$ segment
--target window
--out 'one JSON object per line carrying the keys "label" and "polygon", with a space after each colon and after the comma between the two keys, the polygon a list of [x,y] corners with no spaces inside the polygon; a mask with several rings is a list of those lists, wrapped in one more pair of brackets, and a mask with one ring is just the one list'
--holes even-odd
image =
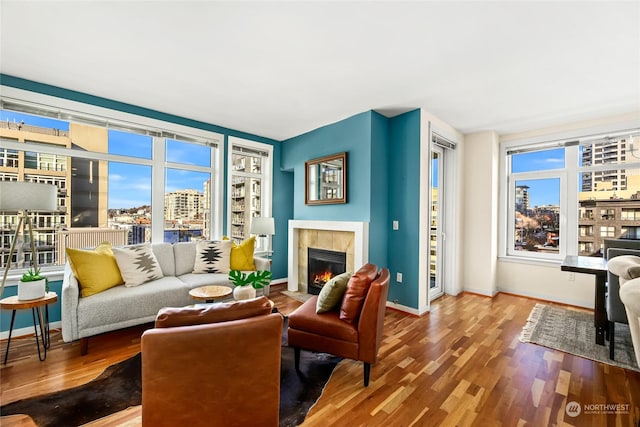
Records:
{"label": "window", "polygon": [[[228,232],[230,237],[238,243],[250,236],[251,222],[254,217],[271,217],[271,195],[272,146],[264,144],[231,137],[229,153],[229,197]],[[266,237],[256,239],[256,247],[260,250],[268,250],[270,246]]]}
{"label": "window", "polygon": [[560,197],[564,179],[564,150],[555,148],[548,150],[537,150],[521,152],[512,152],[509,157],[510,165],[509,209],[510,221],[508,254],[526,253],[532,257],[547,258],[559,252],[562,241],[562,233],[560,221]]}
{"label": "window", "polygon": [[[218,207],[221,189],[210,184],[220,182],[217,144],[222,140],[222,135],[95,107],[87,107],[105,114],[113,114],[118,120],[102,116],[76,113],[80,104],[74,103],[73,112],[54,111],[34,104],[8,103],[4,102],[0,114],[0,180],[20,180],[53,184],[58,188],[58,209],[52,213],[32,213],[39,263],[43,266],[65,263],[64,246],[87,247],[106,240],[116,244],[129,244],[163,240],[172,241],[219,237],[222,219]],[[14,212],[0,212],[0,239],[4,247],[9,247],[18,220]],[[11,261],[13,269],[29,267],[32,255],[29,245],[21,245]],[[2,269],[9,262],[7,253],[0,260]]]}
{"label": "window", "polygon": [[631,147],[640,147],[640,129],[604,135],[586,136],[572,140],[529,143],[505,143],[502,148],[505,160],[504,175],[506,192],[505,219],[507,224],[503,253],[508,256],[560,260],[567,254],[599,256],[605,238],[635,237],[640,223],[640,151]]}

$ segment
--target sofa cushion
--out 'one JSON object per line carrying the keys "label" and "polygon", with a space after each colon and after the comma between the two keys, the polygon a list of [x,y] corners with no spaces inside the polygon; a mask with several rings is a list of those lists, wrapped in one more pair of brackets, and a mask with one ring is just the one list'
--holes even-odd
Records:
{"label": "sofa cushion", "polygon": [[175,308],[168,307],[160,310],[156,318],[155,325],[156,328],[163,328],[213,323],[235,320],[262,315],[270,314],[272,310],[270,302],[265,296],[259,298],[225,303],[217,303],[204,306],[199,306]]}
{"label": "sofa cushion", "polygon": [[189,273],[178,276],[178,278],[186,284],[189,289],[202,286],[217,285],[228,286],[232,288],[234,287],[230,282],[227,274],[216,274],[212,273],[208,274],[201,274]]}
{"label": "sofa cushion", "polygon": [[377,267],[372,264],[366,264],[355,273],[350,279],[348,283],[346,292],[342,301],[340,313],[340,319],[349,323],[357,323],[365,299],[372,281],[377,277]]}
{"label": "sofa cushion", "polygon": [[176,276],[175,270],[175,266],[174,249],[172,244],[168,243],[157,243],[155,244],[151,244],[151,248],[161,268],[163,276]]}
{"label": "sofa cushion", "polygon": [[231,241],[197,241],[196,246],[195,262],[194,264],[193,273],[219,273],[228,274],[230,269],[230,265]]}
{"label": "sofa cushion", "polygon": [[332,310],[342,302],[342,299],[346,291],[348,282],[353,273],[349,272],[345,272],[330,279],[322,288],[318,296],[316,307],[316,313],[323,313]]}
{"label": "sofa cushion", "polygon": [[137,286],[150,281],[159,279],[163,277],[162,270],[149,244],[142,244],[138,245],[133,245],[120,248],[113,248],[113,252],[115,257],[126,287],[130,287]]}
{"label": "sofa cushion", "polygon": [[[230,258],[230,270],[255,271],[256,267],[254,261],[255,239],[255,235],[238,244],[232,241],[232,244]],[[223,237],[223,240],[229,240],[229,237]]]}
{"label": "sofa cushion", "polygon": [[180,276],[188,273],[192,273],[194,266],[196,250],[196,242],[178,242],[173,245],[175,264],[175,275]]}
{"label": "sofa cushion", "polygon": [[88,298],[80,298],[78,305],[78,329],[81,337],[114,329],[113,324],[121,328],[136,325],[141,323],[140,319],[149,319],[144,321],[152,322],[161,308],[173,306],[181,307],[194,302],[188,295],[189,290],[184,283],[175,277],[167,276],[140,286],[132,287],[121,286],[112,288]]}
{"label": "sofa cushion", "polygon": [[124,283],[114,256],[109,242],[104,242],[98,246],[93,250],[86,250],[66,248],[66,254],[71,268],[74,275],[78,280],[82,297],[87,297]]}

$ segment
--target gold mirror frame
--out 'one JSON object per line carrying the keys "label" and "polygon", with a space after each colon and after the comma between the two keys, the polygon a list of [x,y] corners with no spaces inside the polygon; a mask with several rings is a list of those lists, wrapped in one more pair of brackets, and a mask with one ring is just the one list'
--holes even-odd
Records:
{"label": "gold mirror frame", "polygon": [[346,203],[347,153],[345,152],[311,160],[305,162],[305,204],[310,205]]}

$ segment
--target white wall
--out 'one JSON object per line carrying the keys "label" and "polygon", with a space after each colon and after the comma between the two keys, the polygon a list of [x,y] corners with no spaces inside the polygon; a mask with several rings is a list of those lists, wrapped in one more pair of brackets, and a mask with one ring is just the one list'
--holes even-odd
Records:
{"label": "white wall", "polygon": [[[586,274],[575,274],[573,281],[570,274],[560,270],[560,263],[528,262],[502,258],[498,260],[496,282],[498,291],[506,292],[590,308],[594,308],[594,298],[595,276]],[[568,123],[553,127],[514,134],[505,135],[500,138],[500,142],[523,140],[540,141],[548,141],[570,137],[574,137],[635,127],[640,126],[640,115],[638,112],[572,123]]]}
{"label": "white wall", "polygon": [[498,188],[499,138],[495,132],[489,131],[466,135],[464,143],[465,147],[463,163],[463,182],[462,189],[464,196],[464,208],[461,212],[463,217],[462,252],[462,281],[464,290],[490,296],[494,295],[497,291],[496,270],[497,266],[498,228]]}

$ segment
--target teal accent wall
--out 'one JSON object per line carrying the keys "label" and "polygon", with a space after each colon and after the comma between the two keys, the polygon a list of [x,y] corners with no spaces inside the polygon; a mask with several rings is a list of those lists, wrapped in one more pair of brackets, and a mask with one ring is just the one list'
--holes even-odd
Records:
{"label": "teal accent wall", "polygon": [[[299,136],[283,141],[282,166],[285,170],[290,170],[294,172],[293,218],[300,220],[323,220],[370,221],[371,167],[371,120],[373,112],[369,111],[351,117],[336,123],[319,128]],[[305,161],[347,151],[347,204],[310,205],[305,205],[305,191],[304,187],[305,177],[304,171]]]}
{"label": "teal accent wall", "polygon": [[[397,301],[399,304],[418,309],[418,303],[419,255],[418,248],[420,202],[419,198],[420,184],[420,110],[415,110],[393,118],[389,120],[389,139],[390,143],[388,160],[389,188],[388,209],[389,221],[399,220],[399,230],[388,231],[388,264],[391,274],[391,283],[388,297],[389,301]],[[396,272],[401,272],[403,276],[403,283],[396,283]]]}
{"label": "teal accent wall", "polygon": [[[58,301],[48,305],[50,323],[61,321],[61,316],[60,309],[61,305],[60,298],[62,285],[62,281],[49,281],[49,290],[57,293],[58,297]],[[22,309],[16,311],[16,316],[13,330],[24,328],[30,328],[33,332],[33,318],[31,309]],[[10,329],[11,316],[12,310],[1,310],[0,317],[0,330],[4,332]],[[3,293],[3,298],[17,295],[17,286],[6,286]],[[9,358],[11,358],[11,348],[10,350]],[[34,342],[34,352],[36,351]],[[4,346],[3,350],[7,348]]]}
{"label": "teal accent wall", "polygon": [[390,148],[389,143],[389,119],[377,113],[373,112],[371,116],[371,164],[369,174],[370,188],[369,258],[371,263],[381,266],[388,266],[388,235],[391,225],[388,215],[389,194],[392,190],[389,185],[389,172],[388,161]]}

